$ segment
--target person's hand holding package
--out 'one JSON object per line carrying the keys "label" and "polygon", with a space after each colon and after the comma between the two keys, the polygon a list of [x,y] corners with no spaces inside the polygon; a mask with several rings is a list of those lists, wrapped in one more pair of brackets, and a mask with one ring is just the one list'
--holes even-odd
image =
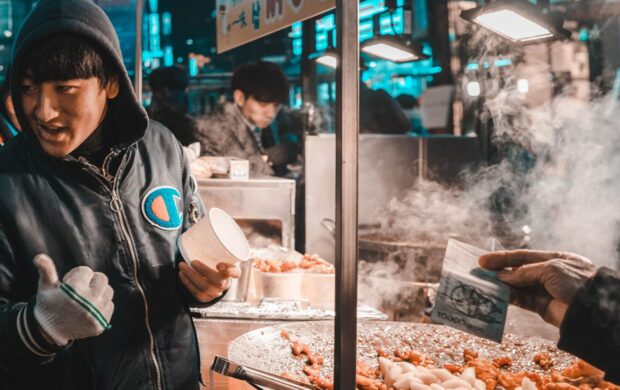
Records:
{"label": "person's hand holding package", "polygon": [[218,263],[215,270],[199,260],[195,260],[191,262],[191,266],[184,262],[179,263],[179,279],[196,300],[202,303],[207,303],[219,297],[230,288],[231,278],[239,278],[241,273],[240,269],[238,266],[223,262]]}
{"label": "person's hand holding package", "polygon": [[39,255],[34,258],[34,263],[39,273],[39,279],[34,312],[34,316],[45,335],[58,346],[67,345],[70,341],[99,335],[111,327],[109,322],[114,310],[112,299],[114,294],[113,289],[109,286],[107,277],[103,273],[95,272],[89,267],[82,266],[71,269],[63,278],[62,282],[59,281],[56,268],[51,258],[46,255]]}
{"label": "person's hand holding package", "polygon": [[588,258],[572,253],[522,250],[487,253],[479,258],[480,267],[492,270],[498,270],[498,278],[511,286],[511,303],[526,309],[536,312],[546,321],[557,326],[561,324],[567,309],[577,293],[596,272],[596,267]]}

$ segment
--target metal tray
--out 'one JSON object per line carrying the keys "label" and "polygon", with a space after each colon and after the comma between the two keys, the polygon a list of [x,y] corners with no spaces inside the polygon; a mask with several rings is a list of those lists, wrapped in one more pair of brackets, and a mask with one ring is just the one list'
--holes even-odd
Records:
{"label": "metal tray", "polygon": [[[465,348],[478,352],[480,357],[494,358],[499,357],[510,357],[513,362],[509,370],[542,372],[541,368],[533,361],[534,356],[543,351],[551,356],[555,369],[561,369],[573,363],[576,358],[569,354],[558,350],[552,341],[539,338],[528,338],[509,334],[504,336],[503,343],[499,344],[464,333],[454,329],[438,325],[380,321],[365,321],[358,324],[358,359],[372,368],[378,367],[376,348],[392,352],[396,349],[403,351],[413,350],[427,355],[435,360],[438,365],[446,363],[463,364],[463,352]],[[300,380],[305,378],[302,370],[305,364],[305,359],[295,358],[291,351],[291,342],[281,337],[281,331],[286,330],[292,339],[308,345],[313,353],[321,355],[324,359],[321,373],[323,377],[332,377],[333,357],[333,341],[334,329],[333,322],[322,322],[293,323],[258,329],[240,336],[229,345],[228,355],[230,359],[278,375],[286,373]]]}
{"label": "metal tray", "polygon": [[[193,307],[189,309],[194,316],[205,318],[234,319],[262,320],[285,321],[304,321],[333,320],[335,317],[335,311],[309,307],[308,302],[298,301],[270,300],[266,299],[258,305],[254,305],[246,302],[232,302],[222,301],[215,305],[205,308],[199,308]],[[386,315],[376,309],[363,305],[358,305],[358,318],[362,319],[383,320],[387,319]]]}

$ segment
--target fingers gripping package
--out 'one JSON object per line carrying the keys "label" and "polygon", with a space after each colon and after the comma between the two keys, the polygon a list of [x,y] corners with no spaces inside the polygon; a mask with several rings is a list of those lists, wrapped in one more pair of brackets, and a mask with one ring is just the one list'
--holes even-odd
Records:
{"label": "fingers gripping package", "polygon": [[478,258],[487,252],[479,248],[455,240],[450,238],[447,246],[441,275],[440,284],[431,318],[434,323],[447,325],[466,332],[498,342],[502,341],[510,295],[510,288],[504,283],[498,280],[495,272],[482,269],[478,267]]}

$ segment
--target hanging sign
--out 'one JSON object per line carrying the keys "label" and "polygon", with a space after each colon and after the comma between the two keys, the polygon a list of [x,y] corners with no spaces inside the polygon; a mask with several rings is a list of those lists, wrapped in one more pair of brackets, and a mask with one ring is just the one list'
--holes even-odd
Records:
{"label": "hanging sign", "polygon": [[221,53],[289,26],[296,22],[310,18],[329,10],[335,7],[335,0],[218,0],[216,11],[217,45],[218,53]]}

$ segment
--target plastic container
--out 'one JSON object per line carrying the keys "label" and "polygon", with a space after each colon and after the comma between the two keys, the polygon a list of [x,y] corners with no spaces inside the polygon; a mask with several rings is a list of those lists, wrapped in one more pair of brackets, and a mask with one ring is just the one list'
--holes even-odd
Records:
{"label": "plastic container", "polygon": [[330,274],[312,273],[308,272],[303,274],[302,293],[303,298],[308,299],[310,306],[323,309],[332,310],[335,308],[335,274]]}
{"label": "plastic container", "polygon": [[259,300],[264,298],[288,300],[302,300],[302,286],[304,273],[298,272],[293,272],[277,273],[265,272],[254,270],[256,293]]}

